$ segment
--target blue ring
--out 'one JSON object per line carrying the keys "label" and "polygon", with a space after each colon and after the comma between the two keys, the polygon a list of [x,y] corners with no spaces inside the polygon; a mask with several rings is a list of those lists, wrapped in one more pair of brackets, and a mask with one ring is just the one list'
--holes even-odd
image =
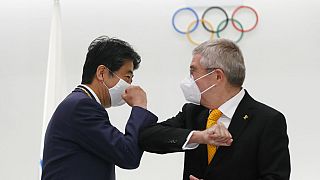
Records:
{"label": "blue ring", "polygon": [[[177,31],[178,33],[185,34],[190,33],[194,31],[195,31],[198,26],[199,22],[199,18],[197,14],[193,9],[189,7],[185,7],[185,8],[178,9],[174,14],[172,18],[172,24],[176,32]],[[176,27],[175,22],[175,18],[177,14],[181,11],[183,11],[184,10],[188,10],[190,11],[195,15],[196,19],[196,23],[194,27],[189,31],[191,32],[185,32],[181,31]]]}

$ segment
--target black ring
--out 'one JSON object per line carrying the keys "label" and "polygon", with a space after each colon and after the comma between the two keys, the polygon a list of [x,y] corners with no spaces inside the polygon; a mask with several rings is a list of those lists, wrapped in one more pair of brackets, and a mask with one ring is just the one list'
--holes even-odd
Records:
{"label": "black ring", "polygon": [[213,9],[218,9],[222,11],[225,15],[226,17],[225,24],[221,29],[216,31],[212,30],[211,30],[205,25],[204,21],[201,22],[203,27],[208,31],[212,33],[218,33],[222,31],[227,27],[229,19],[228,16],[227,12],[222,8],[221,7],[213,6],[214,7],[210,7],[205,10],[203,14],[201,19],[205,19],[204,18],[207,12]]}

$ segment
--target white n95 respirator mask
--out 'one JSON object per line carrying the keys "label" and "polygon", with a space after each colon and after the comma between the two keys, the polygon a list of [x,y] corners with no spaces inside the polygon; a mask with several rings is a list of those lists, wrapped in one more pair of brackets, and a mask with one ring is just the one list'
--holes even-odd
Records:
{"label": "white n95 respirator mask", "polygon": [[192,75],[189,76],[182,80],[180,85],[181,89],[183,92],[185,99],[190,102],[197,105],[200,105],[201,95],[216,85],[217,84],[214,84],[203,91],[201,93],[200,90],[196,83],[196,81],[200,80],[200,79],[209,75],[213,73],[214,71],[211,72],[207,73],[207,74],[202,76],[195,80],[194,79]]}
{"label": "white n95 respirator mask", "polygon": [[113,87],[109,89],[110,99],[111,97],[111,106],[116,107],[116,106],[120,106],[124,104],[125,104],[125,102],[122,97],[121,95],[125,92],[125,88],[126,90],[130,85],[130,84],[126,82],[122,79],[118,77],[119,79],[118,83]]}
{"label": "white n95 respirator mask", "polygon": [[109,92],[111,101],[111,106],[113,107],[120,106],[124,104],[125,104],[125,102],[122,97],[121,95],[125,92],[125,88],[126,89],[131,85],[119,77],[114,73],[113,73],[115,76],[119,78],[119,80],[115,86],[111,88],[108,88],[108,87],[103,80],[103,84],[106,86]]}

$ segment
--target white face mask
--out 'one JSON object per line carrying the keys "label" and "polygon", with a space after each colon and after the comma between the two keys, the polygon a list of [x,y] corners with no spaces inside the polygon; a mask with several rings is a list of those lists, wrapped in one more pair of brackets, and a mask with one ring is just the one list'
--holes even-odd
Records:
{"label": "white face mask", "polygon": [[190,102],[195,104],[200,105],[201,95],[216,85],[217,84],[214,84],[203,91],[201,93],[196,83],[196,81],[200,80],[200,79],[209,75],[213,73],[214,71],[208,73],[207,74],[202,76],[195,80],[194,81],[193,76],[186,77],[183,81],[182,79],[180,86],[183,92],[185,99]]}
{"label": "white face mask", "polygon": [[111,100],[111,106],[116,107],[116,106],[120,106],[126,103],[125,102],[124,100],[123,100],[121,95],[125,92],[125,88],[126,90],[130,85],[130,84],[126,82],[122,79],[117,76],[117,75],[113,73],[113,74],[119,78],[119,80],[117,84],[113,87],[109,89],[103,81],[103,84],[108,88]]}

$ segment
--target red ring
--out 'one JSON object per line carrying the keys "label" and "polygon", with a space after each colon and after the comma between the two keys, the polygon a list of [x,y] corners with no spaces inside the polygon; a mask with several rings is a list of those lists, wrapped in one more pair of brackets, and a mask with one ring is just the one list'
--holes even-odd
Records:
{"label": "red ring", "polygon": [[252,30],[257,26],[259,18],[258,19],[258,15],[256,11],[256,9],[255,11],[252,7],[246,6],[238,6],[240,7],[236,8],[232,14],[232,17],[230,18],[234,19],[234,17],[237,11],[243,8],[247,8],[251,10],[255,15],[256,17],[256,21],[253,27],[252,27],[248,29],[241,29],[237,27],[234,21],[231,21],[233,26],[234,26],[235,29],[241,32],[248,32]]}

